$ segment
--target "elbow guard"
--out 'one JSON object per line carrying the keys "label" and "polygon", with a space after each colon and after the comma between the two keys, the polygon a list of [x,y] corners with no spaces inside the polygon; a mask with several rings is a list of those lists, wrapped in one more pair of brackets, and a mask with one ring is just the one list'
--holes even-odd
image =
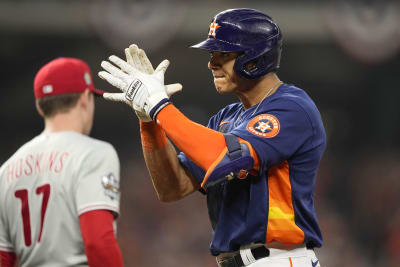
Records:
{"label": "elbow guard", "polygon": [[224,134],[226,145],[226,147],[221,153],[217,159],[210,167],[207,171],[203,180],[200,187],[207,189],[209,187],[219,183],[226,180],[230,180],[235,177],[242,178],[246,178],[249,170],[254,167],[254,159],[251,153],[249,145],[244,142],[239,142],[238,138],[231,134]]}

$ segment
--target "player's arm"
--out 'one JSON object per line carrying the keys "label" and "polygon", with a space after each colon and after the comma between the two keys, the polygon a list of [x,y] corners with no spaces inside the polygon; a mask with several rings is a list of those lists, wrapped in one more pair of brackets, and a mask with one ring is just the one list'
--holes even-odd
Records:
{"label": "player's arm", "polygon": [[174,147],[167,139],[165,133],[160,126],[153,122],[140,122],[140,129],[144,158],[152,180],[155,189],[160,200],[166,202],[178,200],[199,189],[200,187],[199,183],[194,179],[190,172],[183,167],[182,166],[179,161]]}
{"label": "player's arm", "polygon": [[79,218],[81,231],[88,262],[90,267],[105,266],[113,266],[118,267],[123,265],[122,255],[115,236],[113,225],[114,221],[114,217],[111,211],[107,210],[94,210],[81,214]]}
{"label": "player's arm", "polygon": [[[232,136],[239,150],[239,156],[233,159],[229,155],[232,145],[222,133],[213,130],[191,121],[172,105],[168,105],[158,113],[157,120],[159,124],[151,123],[142,123],[142,144],[146,162],[153,180],[153,183],[160,197],[160,192],[166,192],[171,191],[169,197],[173,200],[179,199],[192,192],[199,189],[198,184],[186,169],[181,166],[176,156],[176,152],[172,145],[167,142],[165,134],[193,161],[207,173],[200,185],[204,187],[211,183],[221,181],[219,180],[228,174],[242,169],[249,170],[259,170],[258,157],[251,144],[242,139]],[[145,132],[147,136],[153,136],[143,143],[143,126],[149,125]]]}
{"label": "player's arm", "polygon": [[[202,182],[203,187],[208,181],[208,179],[219,179],[221,175],[225,176],[231,172],[236,172],[242,169],[249,170],[259,170],[259,159],[254,149],[250,143],[240,138],[233,136],[229,139],[220,132],[205,127],[192,121],[184,116],[174,105],[169,104],[158,113],[156,119],[171,140],[191,159],[207,173]],[[230,151],[237,149],[239,154],[237,157],[232,157]]]}
{"label": "player's arm", "polygon": [[0,267],[12,267],[16,266],[17,258],[15,254],[15,253],[12,252],[0,251]]}
{"label": "player's arm", "polygon": [[149,120],[157,120],[170,139],[193,161],[206,172],[206,174],[201,184],[202,187],[206,187],[211,183],[217,182],[228,174],[237,172],[243,169],[247,170],[258,169],[258,158],[255,151],[249,143],[244,140],[236,138],[228,138],[227,140],[223,134],[205,127],[190,120],[183,115],[180,111],[170,104],[168,94],[164,84],[164,73],[169,65],[169,61],[165,60],[157,67],[157,71],[150,75],[139,71],[126,62],[115,56],[110,56],[110,61],[116,64],[121,70],[104,60],[101,65],[106,71],[99,72],[99,76],[107,81],[111,84],[121,89],[125,93],[119,94],[104,94],[103,97],[110,100],[119,101],[127,103],[137,111],[145,113]]}

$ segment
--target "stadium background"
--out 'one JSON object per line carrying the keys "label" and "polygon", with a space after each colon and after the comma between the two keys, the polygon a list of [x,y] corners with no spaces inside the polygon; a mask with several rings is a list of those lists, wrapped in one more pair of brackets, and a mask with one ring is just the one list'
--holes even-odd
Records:
{"label": "stadium background", "polygon": [[[101,61],[112,54],[123,56],[123,49],[133,42],[146,49],[154,66],[167,57],[172,63],[166,74],[166,83],[179,82],[184,85],[184,92],[173,96],[173,102],[190,118],[203,124],[224,105],[237,100],[232,96],[220,96],[216,93],[207,67],[208,55],[187,47],[205,38],[210,20],[214,14],[227,8],[248,7],[267,12],[279,23],[284,36],[283,54],[279,76],[283,81],[297,85],[308,92],[320,108],[328,135],[328,146],[320,167],[315,198],[317,211],[325,242],[323,249],[317,250],[323,266],[374,266],[395,267],[400,259],[400,110],[399,106],[400,92],[400,4],[396,1],[318,1],[314,0],[246,1],[186,1],[172,0],[122,1],[0,0],[0,75],[1,79],[0,116],[1,126],[0,165],[21,145],[39,133],[43,125],[40,117],[36,114],[32,87],[34,75],[41,66],[57,56],[79,57],[90,64],[97,88],[116,91],[97,77]],[[203,267],[215,266],[215,260],[207,253],[212,230],[208,220],[205,200],[201,194],[194,194],[179,202],[166,204],[158,201],[147,173],[141,153],[138,123],[134,113],[125,105],[106,102],[98,98],[92,136],[112,143],[118,151],[121,161],[121,185],[122,197],[118,236],[126,266]]]}

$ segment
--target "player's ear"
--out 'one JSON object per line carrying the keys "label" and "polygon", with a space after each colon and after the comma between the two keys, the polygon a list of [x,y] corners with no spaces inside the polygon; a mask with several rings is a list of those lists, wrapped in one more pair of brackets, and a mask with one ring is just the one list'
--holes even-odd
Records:
{"label": "player's ear", "polygon": [[44,117],[44,114],[42,110],[39,105],[38,100],[36,100],[35,103],[36,109],[40,116]]}
{"label": "player's ear", "polygon": [[87,106],[88,106],[92,96],[91,97],[91,93],[89,89],[87,89],[82,93],[81,94],[81,95],[79,99],[80,106],[81,104],[82,106],[83,107],[87,108]]}

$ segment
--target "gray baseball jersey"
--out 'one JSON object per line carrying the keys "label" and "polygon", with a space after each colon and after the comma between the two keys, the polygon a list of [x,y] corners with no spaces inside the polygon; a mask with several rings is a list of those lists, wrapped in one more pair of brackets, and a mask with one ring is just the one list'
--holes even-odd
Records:
{"label": "gray baseball jersey", "polygon": [[87,261],[80,229],[79,216],[87,211],[103,209],[112,211],[117,216],[119,212],[119,181],[120,169],[118,156],[112,145],[75,132],[68,131],[48,134],[41,134],[24,145],[7,161],[0,167],[0,250],[14,252],[18,257],[20,266],[87,266]]}

